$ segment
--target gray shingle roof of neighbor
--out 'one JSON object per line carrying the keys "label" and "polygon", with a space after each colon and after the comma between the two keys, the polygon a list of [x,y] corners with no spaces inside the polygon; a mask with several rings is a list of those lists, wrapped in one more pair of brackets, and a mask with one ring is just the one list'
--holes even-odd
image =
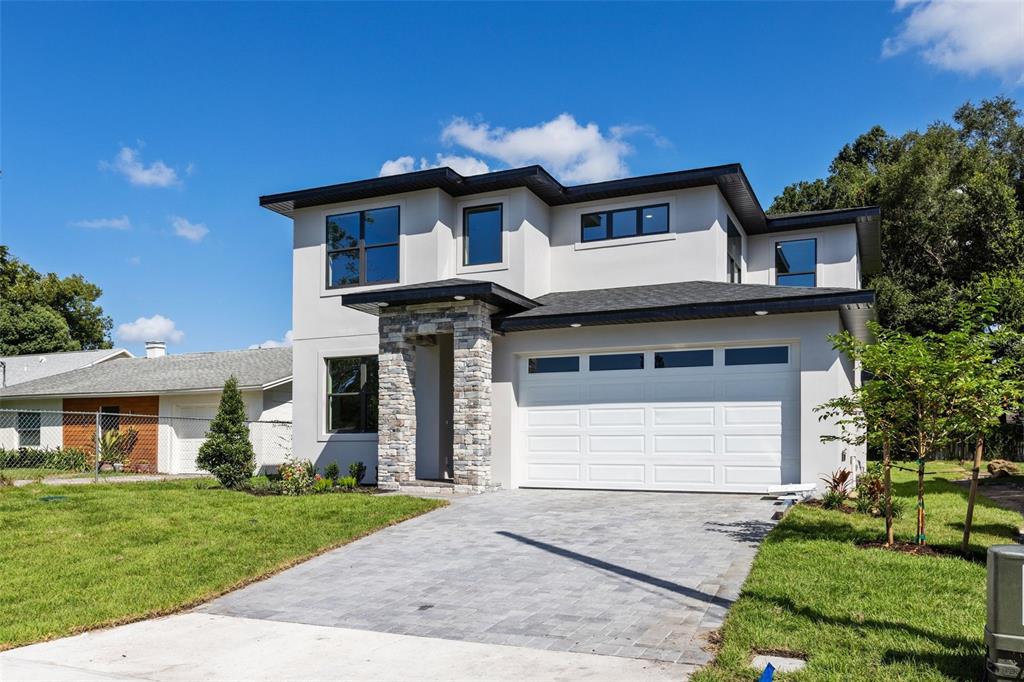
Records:
{"label": "gray shingle roof of neighbor", "polygon": [[6,356],[0,357],[0,362],[5,364],[4,381],[3,386],[11,386],[87,367],[118,357],[129,358],[133,356],[127,349],[119,348]]}
{"label": "gray shingle roof of neighbor", "polygon": [[17,385],[0,391],[0,399],[15,397],[47,396],[153,394],[220,389],[229,376],[234,375],[242,389],[260,388],[286,380],[292,376],[292,348],[268,348],[260,349],[168,355],[157,358],[135,358],[115,359],[90,367]]}

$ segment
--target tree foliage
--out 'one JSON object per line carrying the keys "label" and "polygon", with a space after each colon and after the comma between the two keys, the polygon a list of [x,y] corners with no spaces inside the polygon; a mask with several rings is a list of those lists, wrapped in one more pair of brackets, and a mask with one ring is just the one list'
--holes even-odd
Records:
{"label": "tree foliage", "polygon": [[895,137],[877,125],[842,148],[832,162],[826,178],[790,184],[775,200],[769,212],[788,212],[879,205],[882,209],[882,271],[866,284],[876,290],[879,318],[884,326],[918,334],[955,329],[959,322],[957,311],[976,296],[979,280],[986,275],[1003,276],[1007,287],[1013,287],[997,317],[1000,323],[1024,329],[1024,193],[1024,126],[1021,111],[1013,100],[1001,96],[977,105],[967,102],[955,112],[952,123],[936,122],[923,132],[913,131]]}
{"label": "tree foliage", "polygon": [[8,247],[0,245],[0,355],[8,355],[97,349],[111,347],[109,335],[112,325],[111,320],[96,303],[102,293],[101,289],[77,273],[63,278],[54,273],[42,274],[10,253]]}
{"label": "tree foliage", "polygon": [[235,377],[231,376],[225,383],[222,393],[216,417],[212,420],[206,440],[200,448],[196,461],[198,466],[214,475],[225,487],[236,488],[251,477],[255,468],[255,457],[251,442],[247,423],[244,403]]}

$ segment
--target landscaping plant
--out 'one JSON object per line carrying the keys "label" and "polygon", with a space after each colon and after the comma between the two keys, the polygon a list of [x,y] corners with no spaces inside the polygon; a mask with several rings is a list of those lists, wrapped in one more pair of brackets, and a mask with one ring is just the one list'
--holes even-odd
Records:
{"label": "landscaping plant", "polygon": [[214,475],[223,486],[230,488],[237,488],[251,477],[255,468],[255,457],[250,439],[249,429],[247,424],[244,404],[235,377],[231,376],[225,383],[221,397],[217,414],[211,423],[207,438],[200,448],[196,461],[198,466]]}
{"label": "landscaping plant", "polygon": [[338,480],[338,486],[344,489],[354,489],[358,487],[359,483],[355,477],[351,476],[347,476]]}
{"label": "landscaping plant", "polygon": [[311,491],[317,477],[313,472],[313,464],[308,460],[297,459],[294,455],[289,455],[279,469],[282,493],[286,495],[301,495]]}
{"label": "landscaping plant", "polygon": [[340,473],[338,464],[335,462],[330,462],[325,468],[325,477],[334,483],[336,483],[339,477]]}
{"label": "landscaping plant", "polygon": [[366,468],[362,460],[349,464],[349,475],[356,480],[356,485],[361,484],[366,472]]}

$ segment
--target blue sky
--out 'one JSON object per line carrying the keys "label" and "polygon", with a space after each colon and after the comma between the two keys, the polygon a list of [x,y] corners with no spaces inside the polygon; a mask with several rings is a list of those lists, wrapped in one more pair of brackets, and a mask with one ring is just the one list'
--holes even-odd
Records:
{"label": "blue sky", "polygon": [[342,4],[2,3],[2,29],[2,242],[40,271],[80,272],[103,288],[101,303],[115,322],[115,342],[139,352],[143,335],[166,335],[172,352],[240,348],[269,339],[283,340],[291,325],[290,220],[258,208],[258,195],[350,180],[449,161],[464,171],[541,162],[567,183],[741,161],[765,207],[788,182],[821,176],[838,148],[875,123],[897,133],[948,117],[961,102],[1002,94],[1020,97],[1024,65],[1022,1],[982,12],[948,4],[830,3],[374,5]]}

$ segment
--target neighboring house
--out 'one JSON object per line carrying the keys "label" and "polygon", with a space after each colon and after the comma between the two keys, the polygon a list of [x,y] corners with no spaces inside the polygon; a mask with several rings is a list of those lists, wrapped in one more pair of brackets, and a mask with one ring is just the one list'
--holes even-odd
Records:
{"label": "neighboring house", "polygon": [[814,407],[849,390],[859,380],[854,366],[834,350],[828,336],[847,329],[864,338],[873,312],[874,293],[860,289],[863,278],[880,269],[880,209],[873,207],[777,216],[766,216],[739,164],[565,187],[538,166],[465,177],[443,168],[260,197],[260,205],[293,219],[294,452],[319,463],[365,461],[383,488],[400,488],[420,479],[448,479],[461,490],[530,487],[759,492],[782,483],[814,483],[835,468],[862,469],[864,451],[819,439],[836,429],[819,421]]}
{"label": "neighboring house", "polygon": [[[247,416],[252,421],[291,422],[291,348],[282,348],[166,355],[163,342],[148,342],[145,358],[121,358],[51,377],[34,380],[0,390],[0,410],[16,411],[16,419],[0,421],[0,447],[82,447],[91,450],[95,433],[95,412],[102,412],[103,429],[129,426],[139,433],[128,459],[132,469],[170,473],[196,473],[195,457],[211,419],[216,413],[224,381],[235,375],[246,406]],[[282,442],[270,431],[254,433],[254,444],[259,465],[279,464],[290,447],[290,441]],[[290,436],[290,428],[275,435]]]}
{"label": "neighboring house", "polygon": [[134,357],[127,349],[116,348],[107,349],[7,356],[0,357],[0,389],[26,382],[91,366],[116,358],[129,358]]}

